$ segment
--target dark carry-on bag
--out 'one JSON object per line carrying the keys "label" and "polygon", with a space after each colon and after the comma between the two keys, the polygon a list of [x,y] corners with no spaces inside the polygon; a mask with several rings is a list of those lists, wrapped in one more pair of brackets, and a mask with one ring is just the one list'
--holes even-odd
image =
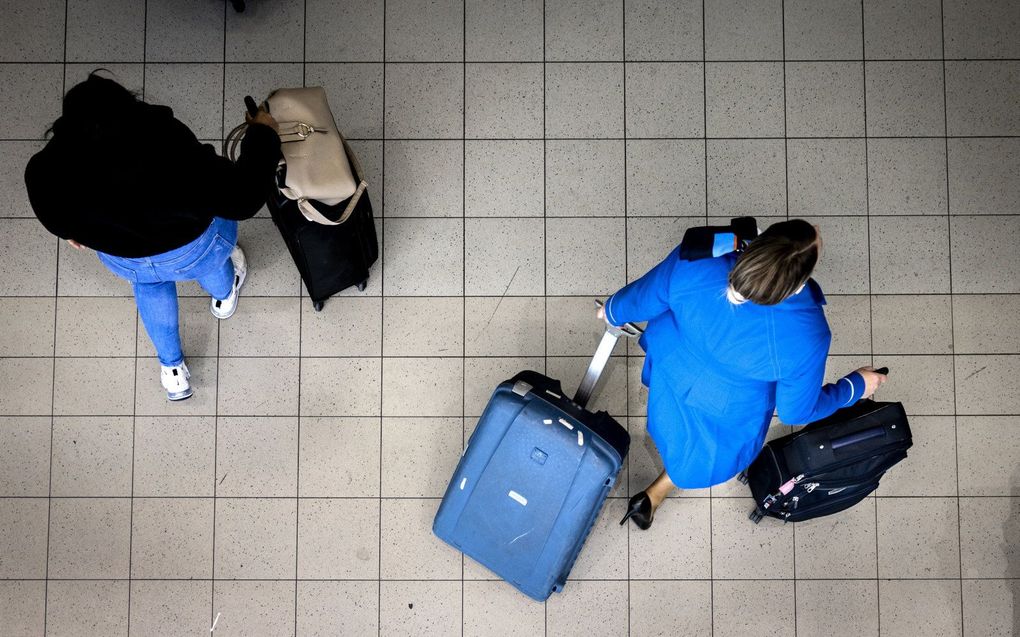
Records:
{"label": "dark carry-on bag", "polygon": [[765,515],[793,522],[834,514],[857,504],[878,487],[880,479],[887,470],[907,456],[907,450],[912,446],[912,435],[901,403],[862,400],[854,405],[839,410],[827,418],[811,423],[795,433],[770,441],[739,479],[750,486],[756,506],[749,518],[757,524]]}
{"label": "dark carry-on bag", "polygon": [[636,336],[640,331],[630,324],[622,328],[608,327],[573,400],[565,396],[559,382],[535,371],[524,371],[497,387],[485,409],[457,467],[435,517],[433,532],[440,538],[482,564],[532,599],[542,601],[561,589],[615,481],[629,449],[630,438],[625,428],[603,411],[593,413],[585,408],[619,336]]}

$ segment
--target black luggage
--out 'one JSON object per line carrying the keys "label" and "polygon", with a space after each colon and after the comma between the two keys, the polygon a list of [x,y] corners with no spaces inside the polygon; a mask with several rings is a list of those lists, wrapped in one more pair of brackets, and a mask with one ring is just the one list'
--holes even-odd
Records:
{"label": "black luggage", "polygon": [[792,434],[770,441],[739,479],[750,486],[756,506],[749,518],[757,524],[766,515],[787,521],[801,521],[838,512],[857,504],[876,489],[883,474],[906,456],[912,444],[911,433],[902,404],[894,402],[878,402],[866,399],[843,409]]}
{"label": "black luggage", "polygon": [[[269,211],[285,242],[298,269],[316,311],[320,311],[329,297],[351,286],[363,290],[367,284],[369,269],[379,255],[377,236],[371,204],[367,190],[361,193],[353,213],[344,224],[329,226],[309,221],[299,212],[295,201],[283,197],[277,190],[268,201]],[[349,203],[345,201],[330,208],[318,208],[326,217],[336,220]]]}

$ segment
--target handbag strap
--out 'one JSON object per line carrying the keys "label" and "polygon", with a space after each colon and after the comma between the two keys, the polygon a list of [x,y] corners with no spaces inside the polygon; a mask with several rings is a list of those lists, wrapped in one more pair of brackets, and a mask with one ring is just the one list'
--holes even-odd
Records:
{"label": "handbag strap", "polygon": [[[355,192],[349,199],[349,203],[337,221],[333,221],[323,215],[314,206],[306,197],[301,197],[296,200],[299,209],[304,217],[309,221],[324,225],[337,226],[342,224],[348,220],[353,213],[362,194],[367,187],[367,183],[363,180],[361,180]],[[285,188],[280,191],[284,192]]]}

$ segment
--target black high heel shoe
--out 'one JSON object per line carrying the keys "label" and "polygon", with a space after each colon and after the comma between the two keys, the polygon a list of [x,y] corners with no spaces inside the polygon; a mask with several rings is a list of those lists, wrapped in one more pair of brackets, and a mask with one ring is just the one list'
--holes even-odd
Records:
{"label": "black high heel shoe", "polygon": [[640,530],[647,530],[651,526],[654,516],[651,500],[647,494],[643,491],[630,498],[627,513],[620,522],[620,525],[625,524],[629,518],[633,520]]}

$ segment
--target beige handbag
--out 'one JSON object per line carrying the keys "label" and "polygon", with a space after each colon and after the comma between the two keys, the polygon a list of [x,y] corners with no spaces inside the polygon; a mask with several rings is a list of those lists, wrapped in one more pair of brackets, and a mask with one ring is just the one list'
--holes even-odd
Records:
{"label": "beige handbag", "polygon": [[[279,189],[284,196],[295,201],[304,217],[310,221],[326,225],[340,225],[350,217],[367,185],[362,177],[363,171],[354,153],[338,130],[328,104],[325,92],[321,87],[277,89],[267,99],[268,109],[278,123],[282,146],[281,170],[286,169],[284,183]],[[247,125],[243,124],[231,131],[224,143],[225,154],[233,161]],[[333,221],[325,216],[313,205],[313,201],[328,206],[334,206],[350,200],[338,220]]]}

